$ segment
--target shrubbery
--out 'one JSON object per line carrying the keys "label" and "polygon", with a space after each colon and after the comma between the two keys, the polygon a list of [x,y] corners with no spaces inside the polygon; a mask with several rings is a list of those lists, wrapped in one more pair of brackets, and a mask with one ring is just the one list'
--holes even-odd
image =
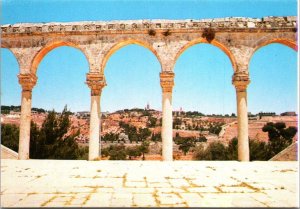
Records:
{"label": "shrubbery", "polygon": [[1,144],[2,144],[7,147],[15,151],[16,152],[18,152],[19,140],[19,127],[13,124],[1,124]]}
{"label": "shrubbery", "polygon": [[130,160],[133,158],[140,157],[142,154],[142,159],[145,160],[145,158],[144,154],[149,152],[149,142],[144,140],[140,146],[134,146],[126,148],[125,147],[123,144],[119,145],[110,145],[109,147],[101,149],[101,155],[104,157],[109,157],[109,160],[125,160],[129,159]]}
{"label": "shrubbery", "polygon": [[[67,136],[66,134],[70,127],[70,122],[69,117],[70,113],[65,106],[61,114],[58,114],[53,111],[49,113],[42,125],[42,127],[38,129],[37,125],[32,122],[31,124],[30,139],[30,155],[29,155],[31,159],[81,159],[85,156],[87,156],[87,149],[80,148],[74,138],[80,133],[73,134]],[[18,152],[19,139],[19,128],[13,125],[7,124],[1,124],[1,143],[17,152]]]}
{"label": "shrubbery", "polygon": [[[268,123],[261,129],[265,132],[268,132],[269,139],[268,143],[260,141],[254,140],[249,140],[250,156],[250,161],[259,160],[268,160],[290,145],[294,136],[297,132],[297,127],[292,127],[286,128],[286,125],[283,123]],[[209,144],[205,149],[203,145],[196,147],[193,158],[196,160],[238,160],[238,142],[237,138],[233,138],[229,143],[227,147],[220,142],[214,142]]]}
{"label": "shrubbery", "polygon": [[128,137],[130,141],[131,142],[136,141],[134,142],[142,141],[146,140],[150,135],[151,137],[151,131],[147,128],[141,128],[137,129],[136,127],[129,124],[125,123],[121,121],[120,123],[119,121],[119,126],[123,129],[125,133]]}

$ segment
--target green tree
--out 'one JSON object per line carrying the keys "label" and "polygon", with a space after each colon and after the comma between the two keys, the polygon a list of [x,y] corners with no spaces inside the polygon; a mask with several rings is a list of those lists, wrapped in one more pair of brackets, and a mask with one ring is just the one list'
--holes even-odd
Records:
{"label": "green tree", "polygon": [[207,138],[204,136],[202,135],[195,141],[200,142],[207,142]]}
{"label": "green tree", "polygon": [[196,160],[208,160],[208,153],[207,149],[204,148],[203,144],[200,145],[195,147],[195,150],[193,154],[193,159]]}
{"label": "green tree", "polygon": [[139,150],[142,154],[142,160],[145,160],[145,153],[148,153],[149,151],[149,147],[150,143],[147,141],[143,141],[140,147],[139,146]]}
{"label": "green tree", "polygon": [[74,137],[75,136],[69,136],[61,140],[58,140],[53,146],[53,150],[48,158],[51,159],[77,159],[80,157],[81,153],[81,152],[77,143],[75,142]]}
{"label": "green tree", "polygon": [[151,141],[155,142],[162,141],[161,137],[161,133],[156,133],[158,134],[152,133],[151,137]]}
{"label": "green tree", "polygon": [[264,160],[268,160],[272,157],[269,156],[268,149],[268,145],[264,142],[256,140],[249,140],[250,157],[250,161],[258,160],[262,161]]}
{"label": "green tree", "polygon": [[227,151],[225,145],[220,142],[212,142],[209,146],[209,152],[210,154],[209,159],[212,160],[225,160],[229,159],[227,157]]}
{"label": "green tree", "polygon": [[102,149],[101,153],[103,157],[104,156],[109,156],[109,160],[126,160],[127,156],[126,149],[125,151],[125,146],[123,145],[110,145],[108,148]]}
{"label": "green tree", "polygon": [[42,125],[41,129],[38,129],[36,125],[32,123],[31,126],[30,157],[34,159],[77,159],[82,157],[86,152],[80,148],[75,140],[75,138],[80,132],[66,136],[71,124],[69,118],[70,113],[67,109],[67,106],[65,106],[61,114],[57,114],[54,110],[49,112],[45,120]]}
{"label": "green tree", "polygon": [[297,132],[297,128],[292,126],[287,128],[286,129],[286,124],[281,122],[275,123],[269,122],[262,128],[263,132],[268,132],[269,141],[268,146],[268,151],[269,157],[273,157],[291,144],[294,136],[295,136]]}
{"label": "green tree", "polygon": [[197,147],[193,157],[197,160],[228,160],[228,155],[226,147],[221,142],[218,141],[210,143],[206,149],[201,145],[198,147]]}
{"label": "green tree", "polygon": [[173,129],[178,129],[178,127],[182,124],[182,120],[181,119],[176,117],[173,121]]}
{"label": "green tree", "polygon": [[19,140],[19,129],[16,125],[12,124],[1,124],[1,144],[2,144],[7,147],[15,151],[16,152],[18,152]]}
{"label": "green tree", "polygon": [[238,160],[238,141],[237,137],[235,137],[231,139],[228,144],[227,151],[227,159],[230,160]]}
{"label": "green tree", "polygon": [[43,140],[41,140],[40,133],[40,131],[36,124],[32,121],[31,120],[30,137],[30,158],[34,159],[39,158],[45,158],[44,153],[45,155],[45,144]]}
{"label": "green tree", "polygon": [[108,133],[106,134],[102,137],[102,138],[103,141],[108,142],[106,141],[112,142],[117,140],[119,136],[118,134],[112,133]]}
{"label": "green tree", "polygon": [[147,128],[140,128],[139,131],[139,137],[140,141],[144,141],[151,135],[151,131]]}
{"label": "green tree", "polygon": [[187,153],[190,149],[191,148],[195,146],[195,139],[191,137],[182,137],[178,136],[180,137],[176,137],[174,140],[177,145],[179,145],[179,149],[184,153],[185,156]]}
{"label": "green tree", "polygon": [[210,125],[209,129],[208,129],[210,133],[218,135],[222,129],[222,127],[223,123],[219,123],[215,124],[210,124]]}
{"label": "green tree", "polygon": [[135,147],[130,147],[126,148],[126,152],[129,157],[129,160],[133,159],[131,158],[134,157],[134,158],[137,157],[141,156],[141,154],[142,154],[140,149],[139,146],[133,146]]}
{"label": "green tree", "polygon": [[150,127],[155,127],[157,122],[157,118],[150,116],[148,120],[147,126]]}

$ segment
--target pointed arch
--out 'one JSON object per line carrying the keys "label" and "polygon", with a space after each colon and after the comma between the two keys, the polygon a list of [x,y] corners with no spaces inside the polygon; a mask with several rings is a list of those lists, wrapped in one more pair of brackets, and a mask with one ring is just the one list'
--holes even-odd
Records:
{"label": "pointed arch", "polygon": [[85,52],[81,47],[76,44],[72,42],[66,41],[56,40],[48,43],[35,55],[32,62],[30,72],[36,74],[38,66],[46,55],[52,50],[59,47],[63,46],[67,46],[78,49],[83,53],[89,63],[88,57],[87,56]]}
{"label": "pointed arch", "polygon": [[150,44],[140,40],[136,39],[128,39],[120,41],[111,47],[105,54],[103,59],[101,63],[100,70],[100,74],[104,74],[104,70],[109,59],[113,54],[121,48],[128,45],[133,44],[135,44],[143,47],[150,50],[155,56],[161,65],[161,61],[156,51]]}

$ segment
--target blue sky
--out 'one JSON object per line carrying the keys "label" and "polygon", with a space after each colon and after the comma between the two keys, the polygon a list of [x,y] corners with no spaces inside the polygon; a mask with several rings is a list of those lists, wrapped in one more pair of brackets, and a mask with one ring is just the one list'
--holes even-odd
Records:
{"label": "blue sky", "polygon": [[[198,1],[194,0],[178,1],[169,0],[141,1],[68,0],[64,1],[36,0],[11,1],[3,0],[1,24],[11,24],[21,22],[61,22],[99,20],[140,19],[194,19],[241,16],[248,17],[279,16],[297,15],[297,1],[285,0],[254,0],[250,1],[242,0],[228,1],[222,0]],[[173,96],[173,109],[177,110],[181,107],[185,110],[195,110],[209,114],[230,114],[236,110],[235,90],[231,83],[231,78],[233,71],[228,57],[218,48],[208,44],[197,44],[187,49],[178,59],[174,70],[176,75]],[[161,88],[159,82],[160,66],[155,56],[149,50],[137,45],[129,45],[117,51],[109,60],[105,69],[105,74],[108,85],[104,88],[101,100],[102,111],[112,111],[120,109],[137,107],[144,108],[148,101],[151,107],[160,110],[161,106]],[[286,111],[297,111],[297,53],[288,47],[278,44],[270,44],[257,51],[252,58],[249,67],[251,82],[248,88],[248,108],[250,112],[270,111],[278,113]],[[72,111],[90,110],[90,91],[85,83],[85,75],[88,71],[88,64],[84,56],[79,50],[69,47],[59,47],[48,53],[39,65],[37,75],[39,79],[37,84],[33,91],[33,106],[60,111],[66,103]],[[1,104],[6,105],[20,105],[21,89],[16,77],[19,71],[17,62],[9,50],[1,49]]]}

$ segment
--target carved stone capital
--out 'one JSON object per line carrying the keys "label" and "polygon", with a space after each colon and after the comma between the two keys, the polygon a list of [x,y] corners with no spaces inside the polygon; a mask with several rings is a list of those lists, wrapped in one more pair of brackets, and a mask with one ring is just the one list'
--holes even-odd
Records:
{"label": "carved stone capital", "polygon": [[246,91],[247,87],[250,82],[249,75],[246,73],[242,73],[238,72],[240,73],[235,73],[232,78],[232,83],[235,87],[237,91]]}
{"label": "carved stone capital", "polygon": [[36,75],[32,73],[27,73],[29,74],[20,74],[18,75],[19,83],[22,87],[22,90],[25,91],[32,91],[33,87],[35,86],[37,81],[37,77]]}
{"label": "carved stone capital", "polygon": [[174,78],[175,74],[172,72],[162,72],[164,73],[160,73],[160,82],[162,89],[162,91],[168,93],[168,92],[172,92],[172,91],[174,84]]}
{"label": "carved stone capital", "polygon": [[91,96],[100,96],[101,94],[102,88],[106,86],[105,76],[98,73],[88,73],[87,75],[87,79],[86,83],[91,90]]}

